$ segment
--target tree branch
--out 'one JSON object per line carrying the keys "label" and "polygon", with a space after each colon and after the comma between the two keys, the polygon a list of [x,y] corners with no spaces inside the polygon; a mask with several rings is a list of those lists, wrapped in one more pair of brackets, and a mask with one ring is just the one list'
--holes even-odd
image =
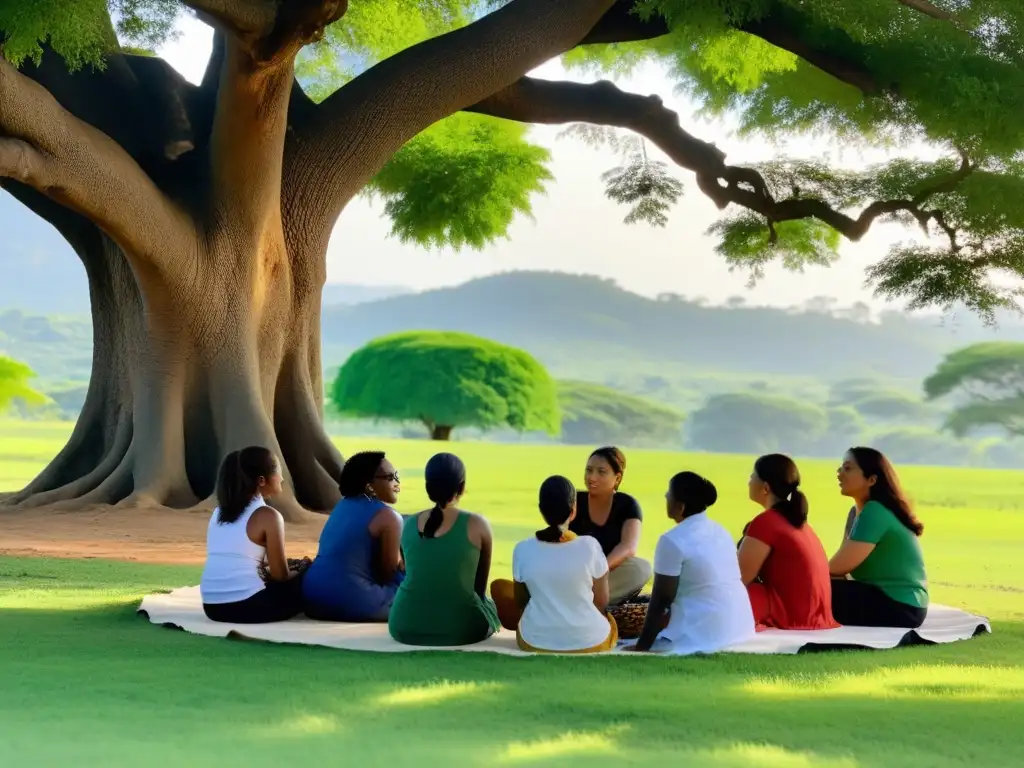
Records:
{"label": "tree branch", "polygon": [[954,15],[936,6],[928,0],[895,0],[900,4],[934,19],[944,21],[953,21]]}
{"label": "tree branch", "polygon": [[183,0],[199,17],[215,28],[228,33],[242,45],[257,66],[263,67],[290,61],[304,45],[321,39],[326,27],[343,16],[348,6],[348,0]]}
{"label": "tree branch", "polygon": [[826,223],[852,241],[860,240],[880,216],[901,212],[911,213],[924,227],[932,220],[949,235],[952,249],[958,248],[955,230],[948,225],[941,211],[925,210],[921,207],[933,196],[951,191],[975,170],[967,155],[961,152],[962,164],[958,171],[919,192],[913,198],[877,201],[866,208],[855,218],[816,198],[792,197],[776,200],[764,178],[754,169],[727,165],[725,153],[712,144],[700,140],[682,128],[677,114],[664,106],[659,98],[625,92],[608,82],[589,84],[542,80],[524,77],[509,87],[467,109],[473,112],[528,123],[557,124],[580,122],[625,128],[640,134],[656,145],[678,165],[696,173],[698,187],[721,209],[736,204],[762,215],[773,225],[783,221],[816,218]]}
{"label": "tree branch", "polygon": [[188,217],[173,205],[129,154],[107,135],[65,110],[45,88],[16,71],[13,66],[0,57],[0,176],[30,187],[95,223],[137,262],[159,264],[167,252],[166,245],[181,236],[182,226],[189,227]]}
{"label": "tree branch", "polygon": [[213,27],[223,29],[237,36],[253,40],[265,37],[273,27],[277,19],[278,7],[276,0],[183,0],[184,4],[193,10],[201,20]]}
{"label": "tree branch", "polygon": [[670,32],[667,22],[660,14],[652,14],[647,20],[633,12],[637,4],[636,0],[617,0],[580,42],[578,45],[606,44],[644,41],[658,38]]}
{"label": "tree branch", "polygon": [[302,134],[299,145],[307,147],[311,155],[303,160],[320,171],[309,175],[305,185],[326,217],[333,219],[344,204],[360,190],[401,146],[430,125],[496,92],[540,64],[575,47],[615,3],[611,0],[515,0],[458,30],[421,42],[379,63],[336,92],[319,107],[315,120],[297,128]]}

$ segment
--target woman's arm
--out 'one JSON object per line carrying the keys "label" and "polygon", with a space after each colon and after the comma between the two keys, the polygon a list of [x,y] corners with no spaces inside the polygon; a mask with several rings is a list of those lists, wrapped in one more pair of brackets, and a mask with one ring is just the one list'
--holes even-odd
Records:
{"label": "woman's arm", "polygon": [[658,635],[663,628],[665,616],[675,599],[679,585],[679,577],[655,574],[654,579],[651,598],[642,631],[635,645],[625,649],[630,651],[649,652]]}
{"label": "woman's arm", "polygon": [[608,575],[607,571],[604,575],[593,580],[593,602],[596,608],[603,613],[607,610],[609,599],[609,592]]}
{"label": "woman's arm", "polygon": [[471,518],[471,542],[480,549],[480,555],[475,582],[475,591],[482,597],[486,597],[489,580],[489,572],[491,564],[493,539],[491,528],[486,518],[474,514]]}
{"label": "woman's arm", "polygon": [[251,516],[247,525],[247,534],[251,540],[258,543],[261,539],[266,551],[270,579],[277,582],[284,582],[294,577],[296,573],[289,570],[286,556],[285,545],[284,519],[278,511],[268,507],[262,507]]}
{"label": "woman's arm", "polygon": [[607,556],[609,569],[616,569],[623,561],[636,556],[641,534],[641,521],[637,519],[628,519],[623,523],[620,536],[620,542]]}
{"label": "woman's arm", "polygon": [[403,522],[399,514],[390,508],[385,506],[374,516],[368,528],[371,536],[379,542],[377,549],[377,561],[375,565],[375,575],[379,583],[386,584],[393,582],[397,573],[401,568],[402,559],[400,545]]}
{"label": "woman's arm", "polygon": [[829,572],[834,577],[843,577],[849,574],[863,563],[875,548],[876,544],[846,539],[838,550],[829,561]]}
{"label": "woman's arm", "polygon": [[757,578],[771,551],[771,547],[758,539],[745,535],[741,542],[738,552],[739,567],[744,585],[750,584]]}

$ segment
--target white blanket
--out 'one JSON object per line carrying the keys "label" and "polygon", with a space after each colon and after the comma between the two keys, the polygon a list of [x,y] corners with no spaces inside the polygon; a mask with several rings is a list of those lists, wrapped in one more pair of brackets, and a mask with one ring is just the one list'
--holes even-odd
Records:
{"label": "white blanket", "polygon": [[[521,651],[517,646],[515,634],[504,629],[484,642],[468,646],[428,648],[400,644],[389,637],[386,624],[357,624],[318,622],[301,617],[284,622],[254,625],[235,625],[210,621],[204,614],[198,587],[184,587],[165,594],[154,594],[145,597],[137,610],[154,624],[178,628],[194,634],[218,637],[232,636],[278,643],[314,645],[356,651],[391,652],[441,650],[476,651],[519,656],[534,655]],[[842,627],[837,629],[813,631],[768,630],[759,633],[750,641],[727,648],[724,652],[766,654],[795,654],[802,651],[844,648],[883,649],[905,645],[945,643],[968,639],[978,634],[992,631],[988,620],[951,607],[932,604],[924,625],[916,630],[892,628]]]}

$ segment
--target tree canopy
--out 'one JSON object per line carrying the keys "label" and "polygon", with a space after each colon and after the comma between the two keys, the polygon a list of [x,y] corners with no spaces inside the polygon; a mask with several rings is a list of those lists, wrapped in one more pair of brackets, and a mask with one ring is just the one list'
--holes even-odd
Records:
{"label": "tree canopy", "polygon": [[681,445],[684,415],[673,409],[637,396],[629,395],[608,387],[581,381],[559,381],[558,394],[562,413],[561,434],[564,443],[591,445],[603,442],[640,446],[668,446],[677,448]]}
{"label": "tree canopy", "polygon": [[817,443],[824,435],[829,423],[828,417],[822,408],[785,397],[757,393],[732,393],[713,396],[699,409],[690,415],[687,426],[689,442],[694,448],[715,452],[732,452],[759,453],[780,452],[803,454],[814,451]]}
{"label": "tree canopy", "polygon": [[555,383],[541,364],[526,352],[467,334],[423,331],[397,334],[375,340],[354,353],[340,369],[332,389],[332,400],[338,413],[352,417],[422,422],[436,439],[448,439],[453,429],[459,427],[493,428],[506,425],[518,431],[541,431],[556,435],[559,430],[559,410]]}
{"label": "tree canopy", "polygon": [[924,389],[928,399],[952,398],[956,404],[946,420],[946,428],[959,437],[974,431],[989,428],[1001,429],[1011,436],[1024,436],[1024,344],[1011,342],[989,342],[970,346],[947,355],[934,373],[924,381]]}

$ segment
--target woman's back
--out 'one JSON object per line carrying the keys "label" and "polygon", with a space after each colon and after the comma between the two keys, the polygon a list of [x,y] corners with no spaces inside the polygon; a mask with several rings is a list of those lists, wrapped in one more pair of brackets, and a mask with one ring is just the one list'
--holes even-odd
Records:
{"label": "woman's back", "polygon": [[398,590],[389,616],[389,632],[399,642],[415,645],[461,645],[482,641],[497,628],[497,617],[492,603],[481,598],[475,590],[480,551],[469,538],[470,514],[459,510],[451,527],[432,538],[420,536],[419,515],[408,518],[404,524],[401,539],[407,574]]}
{"label": "woman's back", "polygon": [[763,586],[767,589],[769,626],[785,629],[824,629],[839,626],[832,617],[831,586],[827,554],[819,538],[808,522],[797,529],[777,511],[770,509],[757,516],[748,527],[745,535],[762,542],[772,548],[759,573]]}
{"label": "woman's back", "polygon": [[714,652],[730,644],[744,640],[754,633],[754,621],[750,602],[741,577],[733,539],[722,525],[701,513],[685,519],[661,537],[656,548],[654,569],[656,574],[679,577],[679,587],[671,608],[669,623],[660,635],[670,642],[674,653]]}
{"label": "woman's back", "polygon": [[215,509],[208,524],[207,537],[207,556],[200,584],[200,590],[203,602],[210,604],[221,604],[243,601],[264,589],[265,585],[259,574],[259,568],[266,556],[266,549],[249,538],[247,528],[250,519],[255,512],[266,505],[262,496],[256,495],[233,523],[220,523],[220,508]]}
{"label": "woman's back", "polygon": [[376,579],[374,565],[376,540],[370,532],[371,521],[386,505],[379,500],[364,496],[344,498],[336,505],[321,533],[316,557],[304,576],[303,589],[304,599],[317,607],[316,614],[331,613],[335,619],[356,621],[373,619],[390,604],[397,585],[380,585]]}
{"label": "woman's back", "polygon": [[565,542],[546,542],[533,538],[517,543],[513,555],[513,579],[527,587],[530,597],[519,625],[520,636],[531,646],[551,651],[577,650],[591,648],[601,643],[609,634],[608,620],[594,605],[594,581],[608,573],[608,565],[599,542],[590,536],[582,536]]}

